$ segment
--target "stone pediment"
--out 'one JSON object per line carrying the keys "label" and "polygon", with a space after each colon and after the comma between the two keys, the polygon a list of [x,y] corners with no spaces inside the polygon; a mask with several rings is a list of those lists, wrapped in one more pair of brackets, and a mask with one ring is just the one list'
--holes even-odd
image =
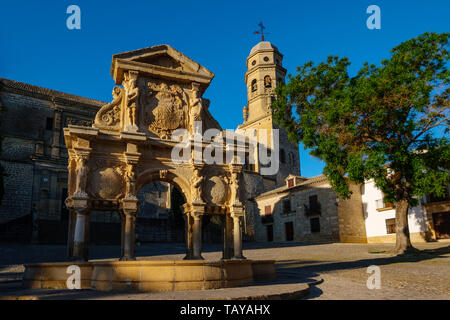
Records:
{"label": "stone pediment", "polygon": [[184,82],[196,82],[200,84],[201,91],[204,92],[215,75],[204,67],[200,65],[175,49],[168,45],[158,45],[151,47],[145,48],[117,54],[113,55],[111,70],[111,74],[117,84],[121,84],[124,79],[124,73],[130,70],[136,71],[142,74],[153,76],[158,78],[162,78]]}
{"label": "stone pediment", "polygon": [[107,132],[125,132],[170,140],[172,132],[178,129],[187,129],[192,135],[195,123],[201,122],[203,131],[210,128],[220,129],[219,125],[208,111],[209,101],[201,97],[215,75],[211,72],[186,56],[167,45],[156,46],[117,54],[113,56],[111,72],[117,85],[113,90],[113,101],[103,106],[97,113],[93,127]]}

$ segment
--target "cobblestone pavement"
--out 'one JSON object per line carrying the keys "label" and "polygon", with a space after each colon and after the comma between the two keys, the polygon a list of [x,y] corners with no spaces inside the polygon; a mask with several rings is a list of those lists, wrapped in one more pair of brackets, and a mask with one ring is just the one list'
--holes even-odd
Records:
{"label": "cobblestone pavement", "polygon": [[[393,244],[345,244],[339,243],[314,245],[295,243],[244,243],[244,255],[250,259],[276,259],[278,279],[276,283],[288,285],[323,280],[320,284],[312,286],[311,294],[305,299],[450,299],[450,242],[435,242],[414,245],[423,252],[419,254],[396,257],[388,252],[393,249]],[[64,260],[65,250],[63,246],[10,246],[0,246],[0,285],[3,281],[20,279],[23,269],[23,263]],[[139,259],[180,259],[184,257],[184,244],[155,244],[137,246],[136,253]],[[379,266],[381,271],[381,289],[368,290],[366,283],[368,278],[367,267],[372,265]],[[119,251],[118,247],[108,246],[91,247],[91,258],[96,259],[116,258]],[[203,257],[208,260],[216,260],[221,258],[220,245],[205,245]],[[7,283],[0,286],[0,296],[13,289],[6,289]],[[155,295],[159,299],[172,298],[171,293]],[[151,294],[144,298],[152,299]],[[123,299],[130,296],[123,294]],[[121,294],[114,297],[120,298]]]}

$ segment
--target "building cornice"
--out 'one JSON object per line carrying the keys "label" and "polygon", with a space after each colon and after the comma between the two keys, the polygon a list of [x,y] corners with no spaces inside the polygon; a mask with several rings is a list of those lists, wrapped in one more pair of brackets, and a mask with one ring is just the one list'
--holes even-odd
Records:
{"label": "building cornice", "polygon": [[[106,102],[99,101],[50,89],[36,86],[4,78],[0,78],[0,87],[2,91],[18,94],[52,102],[56,106],[61,107],[77,107],[81,106],[95,112],[102,106],[106,104]],[[80,108],[76,108],[79,112]]]}

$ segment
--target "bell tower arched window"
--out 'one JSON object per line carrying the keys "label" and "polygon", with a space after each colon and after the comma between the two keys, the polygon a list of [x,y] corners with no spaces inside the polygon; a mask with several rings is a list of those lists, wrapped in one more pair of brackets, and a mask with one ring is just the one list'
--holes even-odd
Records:
{"label": "bell tower arched window", "polygon": [[257,81],[255,78],[253,81],[252,79],[251,86],[251,91],[253,92],[257,91]]}
{"label": "bell tower arched window", "polygon": [[269,75],[266,75],[264,78],[264,84],[265,88],[270,88],[272,87],[272,83],[271,78]]}

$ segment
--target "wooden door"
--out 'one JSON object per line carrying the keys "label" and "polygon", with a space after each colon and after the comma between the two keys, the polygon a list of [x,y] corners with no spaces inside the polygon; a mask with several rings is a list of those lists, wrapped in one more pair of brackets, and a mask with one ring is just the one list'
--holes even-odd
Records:
{"label": "wooden door", "polygon": [[433,218],[436,236],[437,239],[450,239],[450,212],[441,212],[439,213],[433,213]]}
{"label": "wooden door", "polygon": [[286,223],[285,224],[285,229],[286,237],[286,241],[293,241],[294,237],[294,227],[293,222],[288,222]]}

